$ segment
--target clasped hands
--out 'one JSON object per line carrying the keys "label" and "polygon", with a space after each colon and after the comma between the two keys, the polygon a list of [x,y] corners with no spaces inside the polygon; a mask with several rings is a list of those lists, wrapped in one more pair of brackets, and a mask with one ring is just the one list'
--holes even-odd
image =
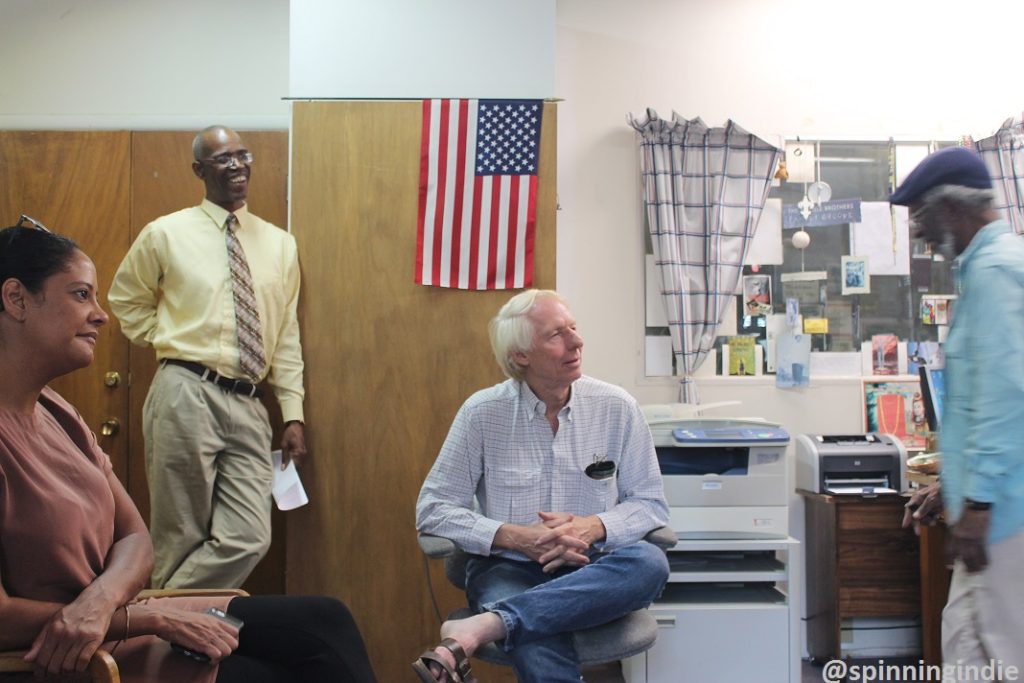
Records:
{"label": "clasped hands", "polygon": [[578,567],[589,563],[589,558],[586,554],[593,544],[603,539],[605,534],[603,522],[596,516],[578,516],[565,512],[542,512],[537,513],[541,521],[531,525],[507,525],[503,527],[512,539],[510,547],[542,565],[544,573],[551,573],[564,566]]}

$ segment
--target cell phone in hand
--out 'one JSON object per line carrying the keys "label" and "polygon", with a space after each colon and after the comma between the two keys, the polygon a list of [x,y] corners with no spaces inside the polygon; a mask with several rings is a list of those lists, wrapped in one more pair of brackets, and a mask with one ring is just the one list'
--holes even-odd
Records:
{"label": "cell phone in hand", "polygon": [[[205,610],[203,613],[213,616],[231,625],[240,630],[245,622],[217,608],[212,607]],[[195,651],[187,648],[176,643],[171,643],[171,649],[182,655],[203,663],[209,663],[210,657],[204,653]]]}

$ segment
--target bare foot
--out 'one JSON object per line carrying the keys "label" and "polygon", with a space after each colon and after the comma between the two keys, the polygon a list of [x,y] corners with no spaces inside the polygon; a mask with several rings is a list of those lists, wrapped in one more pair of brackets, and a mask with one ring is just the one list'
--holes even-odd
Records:
{"label": "bare foot", "polygon": [[[504,623],[497,615],[491,612],[486,612],[463,619],[450,620],[443,623],[440,632],[441,638],[451,638],[462,646],[468,659],[482,645],[504,638],[506,634]],[[435,648],[435,652],[454,670],[456,663],[453,655],[447,648],[440,646]],[[433,664],[430,668],[437,681],[444,681],[448,678],[439,667]]]}

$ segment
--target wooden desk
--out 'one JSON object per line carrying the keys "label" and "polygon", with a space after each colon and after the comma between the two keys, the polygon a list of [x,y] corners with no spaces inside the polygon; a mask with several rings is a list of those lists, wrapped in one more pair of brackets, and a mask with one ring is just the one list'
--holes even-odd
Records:
{"label": "wooden desk", "polygon": [[929,527],[922,527],[919,539],[920,549],[920,568],[922,636],[923,659],[927,665],[942,665],[941,641],[941,623],[942,611],[947,601],[952,570],[946,565],[946,528],[944,523]]}
{"label": "wooden desk", "polygon": [[[946,564],[946,525],[941,522],[934,526],[922,527],[919,539],[921,598],[922,641],[923,658],[926,665],[942,665],[941,645],[941,619],[942,611],[947,601],[952,570]],[[937,475],[927,475],[908,471],[907,478],[923,487],[934,483],[937,479]]]}
{"label": "wooden desk", "polygon": [[912,530],[900,528],[905,498],[893,493],[872,498],[826,495],[800,490],[806,502],[807,630],[807,644],[810,657],[822,660],[842,658],[841,637],[842,619],[850,617],[916,617],[922,612],[919,544]]}

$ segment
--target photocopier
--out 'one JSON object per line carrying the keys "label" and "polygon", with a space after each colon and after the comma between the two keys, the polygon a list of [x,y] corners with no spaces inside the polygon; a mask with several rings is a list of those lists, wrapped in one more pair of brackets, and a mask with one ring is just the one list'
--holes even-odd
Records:
{"label": "photocopier", "polygon": [[[800,675],[800,612],[798,602],[802,593],[800,543],[789,535],[789,500],[794,495],[787,452],[791,437],[780,425],[756,418],[712,418],[694,415],[695,409],[705,411],[717,405],[694,406],[671,404],[642,406],[653,439],[669,509],[669,526],[678,536],[678,544],[668,552],[670,576],[662,594],[649,608],[659,625],[658,640],[650,650],[623,661],[623,675],[627,683],[706,683],[710,681],[770,681],[774,683],[798,683]],[[736,642],[744,644],[744,657],[735,657]]]}
{"label": "photocopier", "polygon": [[796,439],[797,474],[797,487],[811,492],[856,495],[873,495],[902,492],[907,488],[906,469],[906,449],[900,440],[888,434],[868,433],[853,435],[798,435]]}
{"label": "photocopier", "polygon": [[654,441],[670,513],[670,528],[683,538],[701,536],[710,538],[733,537],[786,537],[788,533],[788,507],[790,491],[785,454],[790,437],[779,425],[756,419],[710,418],[661,418],[648,414],[647,419]]}

